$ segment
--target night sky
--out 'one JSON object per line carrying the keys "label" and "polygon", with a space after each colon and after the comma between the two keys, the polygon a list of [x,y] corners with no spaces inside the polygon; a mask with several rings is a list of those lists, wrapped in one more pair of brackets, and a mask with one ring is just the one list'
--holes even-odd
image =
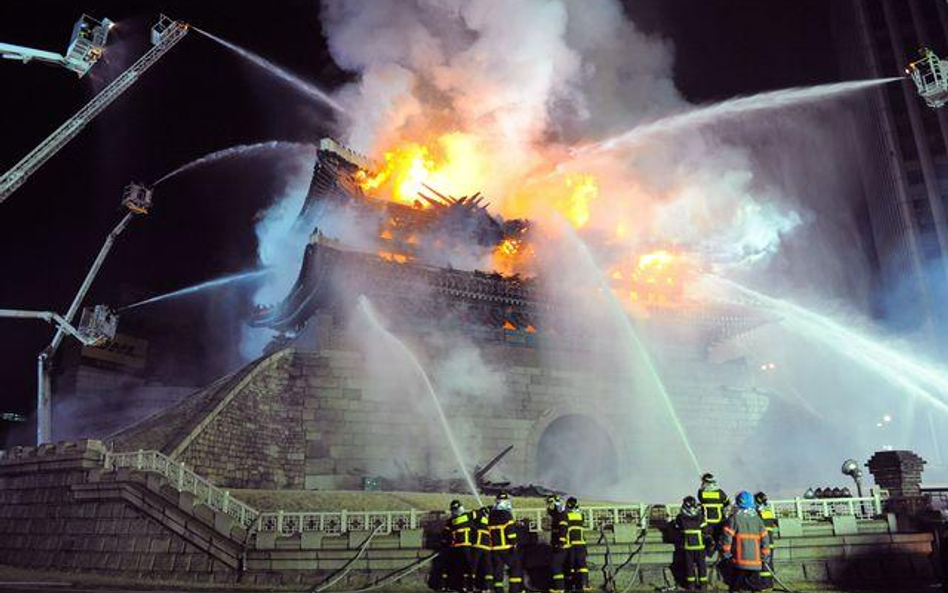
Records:
{"label": "night sky", "polygon": [[[277,139],[309,143],[332,131],[332,114],[276,79],[204,37],[191,33],[0,207],[0,307],[65,311],[105,236],[120,217],[121,190],[131,180],[150,182],[189,160],[232,145]],[[80,80],[68,71],[40,64],[0,61],[0,167],[7,170],[149,47],[147,31],[161,12],[189,22],[247,48],[330,90],[350,77],[334,65],[322,40],[318,0],[281,0],[251,5],[223,1],[113,2],[45,2],[5,0],[0,5],[0,41],[63,52],[74,21],[82,12],[119,22],[105,59]],[[675,44],[676,84],[690,101],[706,102],[743,93],[837,81],[828,0],[628,0],[628,13],[643,30],[669,38]],[[284,182],[279,166],[249,166],[245,162],[209,168],[171,181],[157,191],[154,213],[133,223],[116,245],[86,302],[116,305],[255,266],[254,216],[269,204],[263,199]],[[50,327],[35,321],[0,320],[0,411],[31,412],[34,402],[36,356],[53,335]],[[209,338],[237,331],[218,308],[234,304],[225,296],[208,295],[195,333]],[[186,364],[222,372],[240,364],[235,352],[208,351]],[[158,306],[147,313],[157,324],[177,309]]]}

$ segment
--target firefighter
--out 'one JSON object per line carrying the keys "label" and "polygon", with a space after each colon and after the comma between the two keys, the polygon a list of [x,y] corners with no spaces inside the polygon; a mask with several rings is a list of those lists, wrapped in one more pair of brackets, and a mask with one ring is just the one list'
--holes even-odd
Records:
{"label": "firefighter", "polygon": [[552,582],[549,593],[565,593],[565,571],[569,547],[567,535],[568,531],[568,520],[564,500],[558,495],[552,495],[547,498],[547,510],[550,518],[551,534],[550,540],[551,550],[551,560],[550,565]]}
{"label": "firefighter", "polygon": [[772,571],[773,554],[776,543],[777,521],[774,509],[769,504],[768,496],[763,492],[759,492],[754,495],[754,499],[758,514],[763,522],[768,534],[771,546],[770,560],[763,568],[760,574],[761,580],[761,585],[766,589],[773,588],[774,583],[774,579]]}
{"label": "firefighter", "polygon": [[476,562],[474,547],[476,510],[468,513],[457,499],[450,503],[450,517],[445,526],[445,539],[448,546],[447,560],[441,564],[441,591],[446,591],[450,589],[449,584],[456,584],[463,591],[473,591]]}
{"label": "firefighter", "polygon": [[770,538],[767,530],[757,511],[753,496],[749,492],[743,491],[736,498],[736,511],[729,516],[722,531],[721,545],[724,559],[733,568],[728,591],[759,591],[763,589],[760,576],[764,566],[770,564]]}
{"label": "firefighter", "polygon": [[707,546],[706,535],[708,528],[703,512],[695,497],[688,496],[683,499],[680,512],[674,522],[674,527],[680,535],[680,549],[684,570],[684,578],[688,590],[706,590],[708,583],[706,551]]}
{"label": "firefighter", "polygon": [[505,566],[507,569],[508,593],[520,593],[523,588],[523,572],[517,544],[519,537],[519,529],[514,519],[512,505],[509,495],[504,491],[497,495],[494,507],[490,511],[488,519],[488,525],[490,533],[491,551],[490,555],[493,571],[493,587],[495,592],[502,593],[504,589],[504,580]]}
{"label": "firefighter", "polygon": [[705,473],[701,478],[701,484],[696,497],[704,511],[704,516],[711,532],[712,541],[714,545],[708,547],[708,555],[712,554],[716,549],[720,548],[721,536],[727,510],[730,504],[727,494],[718,486],[712,473]]}
{"label": "firefighter", "polygon": [[475,511],[475,530],[476,534],[474,548],[475,566],[474,570],[475,580],[475,590],[482,591],[492,589],[494,580],[491,546],[491,535],[489,527],[489,519],[491,508],[486,506]]}
{"label": "firefighter", "polygon": [[569,497],[566,502],[568,559],[567,563],[569,576],[567,586],[569,591],[577,592],[590,591],[587,561],[587,548],[584,535],[585,527],[585,518],[575,497]]}

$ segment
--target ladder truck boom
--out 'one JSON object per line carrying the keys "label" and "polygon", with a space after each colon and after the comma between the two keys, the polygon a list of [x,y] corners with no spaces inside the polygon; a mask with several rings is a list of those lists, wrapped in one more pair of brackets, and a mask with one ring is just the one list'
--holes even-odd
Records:
{"label": "ladder truck boom", "polygon": [[74,25],[69,45],[64,55],[48,51],[10,44],[0,43],[0,58],[21,61],[25,63],[35,60],[61,66],[74,72],[81,78],[94,65],[103,54],[109,33],[115,24],[107,18],[100,21],[84,14]]}
{"label": "ladder truck boom", "polygon": [[151,31],[152,48],[130,67],[114,80],[79,111],[62,125],[0,178],[0,204],[4,201],[50,158],[77,135],[82,129],[119,96],[137,81],[139,77],[187,34],[189,27],[186,23],[173,20],[163,15]]}

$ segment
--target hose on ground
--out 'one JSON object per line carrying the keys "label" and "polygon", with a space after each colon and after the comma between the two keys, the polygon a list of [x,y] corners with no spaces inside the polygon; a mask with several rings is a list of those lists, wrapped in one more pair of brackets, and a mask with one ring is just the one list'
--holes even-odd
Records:
{"label": "hose on ground", "polygon": [[348,561],[333,575],[329,577],[321,583],[315,585],[308,590],[308,593],[321,593],[326,590],[340,580],[349,573],[352,567],[364,554],[369,544],[374,537],[381,529],[383,525],[379,523],[362,543],[359,548],[356,555]]}
{"label": "hose on ground", "polygon": [[394,583],[410,575],[424,566],[440,555],[440,552],[436,552],[413,562],[406,566],[396,570],[368,585],[362,588],[354,590],[337,592],[333,593],[367,593]]}

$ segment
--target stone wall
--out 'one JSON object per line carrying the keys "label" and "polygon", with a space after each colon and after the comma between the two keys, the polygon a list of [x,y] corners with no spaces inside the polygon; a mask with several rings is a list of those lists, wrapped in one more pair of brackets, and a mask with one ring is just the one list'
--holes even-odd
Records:
{"label": "stone wall", "polygon": [[[273,531],[250,533],[235,525],[231,517],[197,503],[192,495],[179,491],[156,473],[103,469],[105,450],[101,443],[90,441],[22,449],[0,458],[0,564],[40,569],[93,572],[101,575],[172,580],[316,585],[347,565],[353,570],[338,587],[352,590],[430,557],[440,524],[434,519],[424,521],[425,529],[407,529],[380,534],[367,544],[363,557],[352,562],[370,534],[361,530],[334,534],[306,530],[286,536]],[[934,539],[930,533],[894,532],[895,520],[856,521],[853,517],[837,517],[830,523],[802,523],[797,519],[779,522],[782,536],[776,544],[776,571],[787,579],[837,582],[894,579],[903,585],[910,580],[931,581]],[[672,547],[657,527],[648,531],[641,554],[623,573],[621,583],[630,576],[630,567],[639,564],[638,585],[671,584]],[[590,547],[591,576],[595,587],[608,554],[613,564],[625,561],[637,547],[638,531],[634,525],[619,525]],[[543,587],[548,565],[547,531],[525,538],[524,561],[534,587]],[[432,568],[422,566],[407,579],[419,585]]]}
{"label": "stone wall", "polygon": [[[377,371],[355,350],[325,350],[314,352],[286,350],[272,356],[241,381],[191,434],[166,449],[218,485],[241,488],[359,489],[365,476],[408,476],[459,477],[455,458],[428,394],[417,384],[417,373]],[[607,437],[616,465],[643,482],[667,483],[676,477],[690,488],[697,472],[681,452],[677,428],[669,419],[665,402],[636,395],[654,391],[645,372],[622,373],[564,355],[558,360],[542,359],[534,349],[507,346],[482,349],[479,375],[472,384],[493,386],[493,393],[466,390],[464,386],[443,390],[435,379],[443,407],[468,467],[485,462],[510,444],[515,448],[491,473],[491,479],[511,479],[519,483],[544,479],[538,468],[538,449],[546,429],[560,419],[577,416],[588,430]],[[690,374],[669,385],[670,399],[694,445],[711,458],[732,451],[752,433],[768,404],[768,396],[736,380],[727,383],[709,370]],[[421,362],[425,368],[437,367],[435,355]],[[661,467],[649,461],[659,457],[666,462]],[[740,368],[729,375],[740,378]]]}
{"label": "stone wall", "polygon": [[246,533],[224,533],[215,524],[216,516],[207,508],[185,503],[187,497],[163,484],[155,476],[125,471],[107,472],[101,469],[105,448],[95,440],[41,447],[0,463],[0,564],[40,569],[88,571],[138,577],[228,582],[236,578],[241,550],[240,540]]}
{"label": "stone wall", "polygon": [[207,424],[198,425],[177,457],[220,486],[299,489],[304,487],[304,457],[305,448],[302,421],[302,393],[293,386],[305,380],[302,370],[288,354],[276,356],[265,362],[235,388],[232,399],[225,400],[209,418]]}

